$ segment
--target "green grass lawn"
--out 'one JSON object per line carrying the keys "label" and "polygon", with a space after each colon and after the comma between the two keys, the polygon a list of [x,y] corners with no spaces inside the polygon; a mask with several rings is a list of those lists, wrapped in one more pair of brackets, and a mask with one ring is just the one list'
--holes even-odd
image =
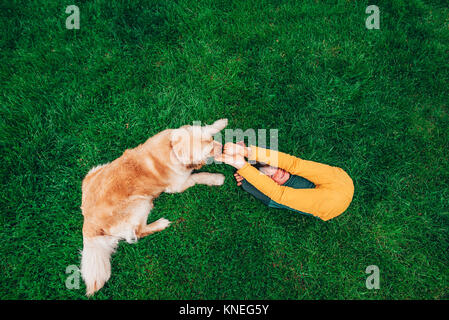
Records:
{"label": "green grass lawn", "polygon": [[[0,233],[0,299],[84,299],[85,286],[70,290],[65,287],[67,265],[79,265],[82,246],[81,181],[91,167],[118,158],[126,148],[133,148],[161,130],[201,121],[208,124],[219,118],[229,118],[229,128],[278,129],[279,150],[304,158],[344,168],[355,181],[354,201],[344,214],[327,222],[286,211],[267,208],[235,185],[232,167],[214,164],[202,169],[227,175],[222,187],[196,186],[180,194],[162,194],[156,201],[148,221],[164,217],[175,222],[168,230],[146,237],[134,245],[122,242],[112,260],[112,278],[93,299],[449,299],[449,174],[448,163],[449,135],[449,10],[446,1],[244,1],[32,1],[3,0],[0,4],[0,148],[1,152]],[[80,30],[65,29],[66,7],[71,3],[79,6],[81,13]],[[380,7],[380,30],[367,30],[365,8],[372,3]],[[365,268],[376,264],[380,271],[380,290],[367,290]]]}

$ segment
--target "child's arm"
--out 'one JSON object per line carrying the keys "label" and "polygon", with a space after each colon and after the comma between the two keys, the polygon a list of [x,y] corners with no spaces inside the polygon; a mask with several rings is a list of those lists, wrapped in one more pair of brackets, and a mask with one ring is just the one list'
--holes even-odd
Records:
{"label": "child's arm", "polygon": [[261,162],[263,162],[275,167],[279,167],[295,175],[301,176],[314,183],[317,189],[323,188],[335,190],[352,200],[354,192],[354,185],[352,180],[348,174],[343,169],[312,161],[304,160],[278,151],[251,146],[248,150],[248,160],[255,160]]}
{"label": "child's arm", "polygon": [[342,213],[349,206],[350,200],[341,197],[340,193],[328,188],[298,189],[294,189],[289,187],[279,185],[269,177],[263,174],[247,163],[236,172],[240,175],[256,188],[272,200],[278,203],[299,211],[309,213],[319,217],[324,220],[328,220]]}
{"label": "child's arm", "polygon": [[261,192],[246,180],[244,178],[241,182],[241,185],[244,190],[249,193],[257,199],[261,201],[263,203],[268,206],[271,200],[271,199]]}
{"label": "child's arm", "polygon": [[343,175],[347,175],[342,169],[324,164],[301,159],[291,155],[278,151],[252,146],[251,145],[248,155],[248,160],[254,160],[260,162],[266,163],[274,167],[282,168],[292,174],[304,177],[312,182],[316,185],[320,185],[333,183],[341,181]]}
{"label": "child's arm", "polygon": [[[328,220],[340,214],[346,210],[352,200],[354,189],[352,179],[342,169],[322,164],[304,160],[279,152],[256,147],[246,148],[241,145],[230,144],[224,147],[225,151],[217,160],[222,161],[233,166],[238,169],[237,174],[241,176],[256,188],[272,200],[278,203],[302,212],[306,212],[319,217],[324,220]],[[244,156],[251,160],[257,160],[287,170],[289,173],[301,176],[314,183],[316,187],[312,189],[295,189],[285,186],[281,186],[267,176],[263,174],[244,160]]]}

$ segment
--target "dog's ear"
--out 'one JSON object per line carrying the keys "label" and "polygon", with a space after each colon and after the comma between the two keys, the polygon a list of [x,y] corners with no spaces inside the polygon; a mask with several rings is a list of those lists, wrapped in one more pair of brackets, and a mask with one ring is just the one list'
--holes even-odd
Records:
{"label": "dog's ear", "polygon": [[179,129],[175,129],[172,133],[170,139],[170,144],[174,154],[178,160],[182,163],[187,165],[191,162],[188,150],[189,144],[188,133],[186,129],[185,128],[181,128]]}
{"label": "dog's ear", "polygon": [[202,168],[204,164],[205,163],[202,163],[198,164],[189,164],[185,167],[187,167],[187,169],[192,170],[198,170]]}
{"label": "dog's ear", "polygon": [[224,118],[216,121],[211,125],[207,125],[203,127],[204,134],[205,133],[211,135],[211,136],[219,132],[224,129],[227,125],[228,123],[228,119]]}

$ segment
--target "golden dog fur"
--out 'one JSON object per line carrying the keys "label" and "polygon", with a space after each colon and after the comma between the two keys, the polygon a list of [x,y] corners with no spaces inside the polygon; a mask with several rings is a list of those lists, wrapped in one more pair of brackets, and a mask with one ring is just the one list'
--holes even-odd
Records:
{"label": "golden dog fur", "polygon": [[145,236],[169,227],[170,221],[163,218],[147,225],[147,217],[153,206],[153,200],[163,192],[181,192],[196,184],[202,184],[218,186],[224,183],[224,175],[203,172],[191,174],[194,169],[199,169],[208,158],[221,153],[221,144],[214,141],[212,135],[227,127],[227,119],[221,119],[208,126],[186,126],[176,129],[167,129],[152,137],[134,149],[126,150],[121,157],[107,164],[92,168],[84,179],[82,185],[82,213],[84,217],[83,234],[83,247],[81,263],[81,273],[86,285],[86,294],[91,295],[102,288],[111,275],[110,257],[121,239],[132,243]]}

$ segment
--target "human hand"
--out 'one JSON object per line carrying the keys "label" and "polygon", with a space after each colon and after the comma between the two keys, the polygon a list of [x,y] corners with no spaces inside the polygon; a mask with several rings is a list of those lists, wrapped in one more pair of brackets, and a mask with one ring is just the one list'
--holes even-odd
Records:
{"label": "human hand", "polygon": [[242,182],[241,181],[245,179],[240,175],[238,173],[234,173],[234,176],[237,182],[237,186],[241,186],[242,184]]}

